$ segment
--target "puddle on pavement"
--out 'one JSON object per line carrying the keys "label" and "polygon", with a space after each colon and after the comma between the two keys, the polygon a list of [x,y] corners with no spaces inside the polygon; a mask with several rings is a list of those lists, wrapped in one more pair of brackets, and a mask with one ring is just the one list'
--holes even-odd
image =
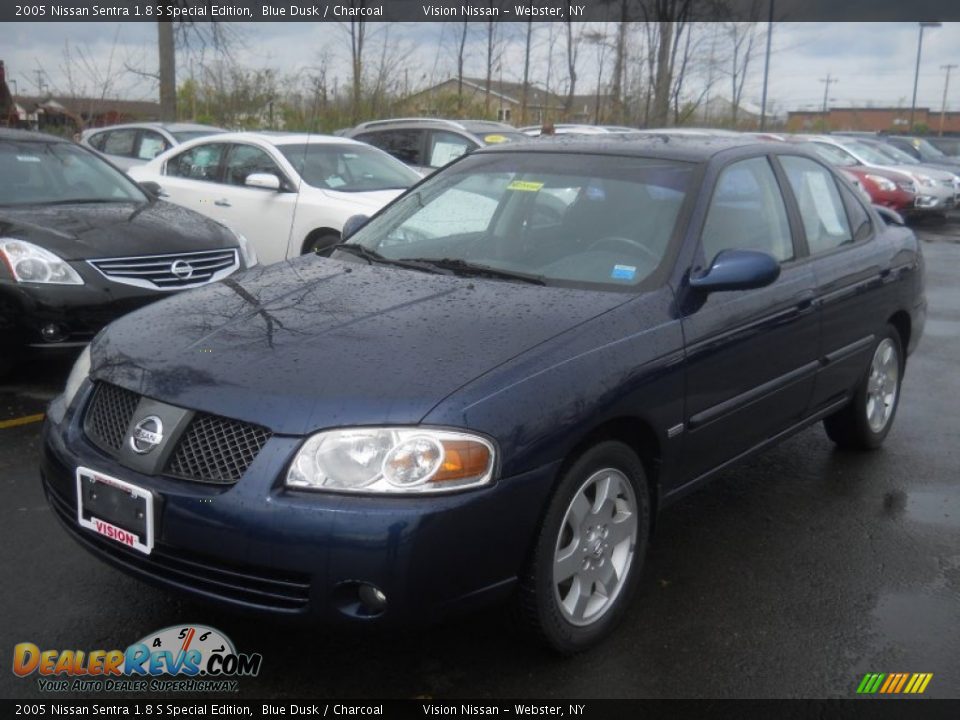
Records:
{"label": "puddle on pavement", "polygon": [[960,335],[960,321],[933,319],[928,317],[924,329],[924,333],[934,336],[941,337],[949,337],[954,338]]}
{"label": "puddle on pavement", "polygon": [[883,504],[884,513],[917,522],[954,527],[960,527],[960,497],[946,489],[938,491],[912,491],[908,493],[897,490],[885,493]]}

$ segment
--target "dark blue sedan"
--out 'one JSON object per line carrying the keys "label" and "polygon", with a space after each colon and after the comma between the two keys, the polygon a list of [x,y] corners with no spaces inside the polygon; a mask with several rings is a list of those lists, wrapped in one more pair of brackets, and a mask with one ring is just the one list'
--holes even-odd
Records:
{"label": "dark blue sedan", "polygon": [[81,545],[124,571],[155,583],[232,606],[330,621],[407,623],[514,597],[537,635],[561,653],[584,649],[612,630],[636,588],[656,512],[728,466],[816,422],[843,448],[870,449],[881,445],[895,417],[907,355],[917,346],[925,320],[923,260],[917,240],[891,213],[877,214],[844,179],[798,146],[745,140],[650,137],[630,140],[553,142],[495,147],[466,156],[407,192],[370,220],[347,223],[352,234],[326,258],[312,256],[253,271],[139,310],[106,328],[81,357],[45,425],[42,473],[49,504]]}

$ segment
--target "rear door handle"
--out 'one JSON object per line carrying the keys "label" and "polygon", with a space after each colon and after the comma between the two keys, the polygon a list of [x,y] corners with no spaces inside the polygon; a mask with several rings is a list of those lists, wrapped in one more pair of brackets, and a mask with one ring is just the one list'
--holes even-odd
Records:
{"label": "rear door handle", "polygon": [[215,200],[214,203],[216,206],[225,207],[231,207],[231,203],[226,199]]}

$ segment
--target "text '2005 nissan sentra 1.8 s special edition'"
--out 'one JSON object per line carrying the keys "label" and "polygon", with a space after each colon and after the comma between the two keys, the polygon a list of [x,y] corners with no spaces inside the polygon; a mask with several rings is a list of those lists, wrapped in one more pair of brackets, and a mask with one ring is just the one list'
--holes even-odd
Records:
{"label": "text '2005 nissan sentra 1.8 s special edition'", "polygon": [[829,168],[797,146],[738,140],[652,137],[609,141],[553,140],[483,149],[439,171],[368,220],[352,218],[331,257],[306,256],[166,300],[115,322],[96,338],[78,362],[46,422],[42,471],[49,502],[70,532],[90,551],[137,577],[232,606],[323,620],[399,625],[511,597],[541,640],[562,653],[585,649],[607,633],[622,615],[638,581],[655,513],[726,466],[818,420],[842,448],[879,447],[893,423],[907,356],[917,344],[924,324],[923,263],[917,240],[890,212],[883,217]]}

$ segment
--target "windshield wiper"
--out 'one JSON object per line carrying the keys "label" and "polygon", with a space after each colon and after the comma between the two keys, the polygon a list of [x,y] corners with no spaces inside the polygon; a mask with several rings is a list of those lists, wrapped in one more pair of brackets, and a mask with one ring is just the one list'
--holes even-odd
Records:
{"label": "windshield wiper", "polygon": [[537,275],[503,269],[472,263],[463,259],[447,258],[413,258],[405,261],[428,264],[439,269],[451,271],[455,274],[463,276],[482,277],[509,280],[515,280],[537,285],[546,285],[545,278],[541,275]]}
{"label": "windshield wiper", "polygon": [[449,274],[429,263],[416,260],[402,260],[387,258],[375,251],[358,244],[344,242],[330,246],[330,250],[344,251],[366,260],[368,264],[382,264],[416,270],[436,274]]}

